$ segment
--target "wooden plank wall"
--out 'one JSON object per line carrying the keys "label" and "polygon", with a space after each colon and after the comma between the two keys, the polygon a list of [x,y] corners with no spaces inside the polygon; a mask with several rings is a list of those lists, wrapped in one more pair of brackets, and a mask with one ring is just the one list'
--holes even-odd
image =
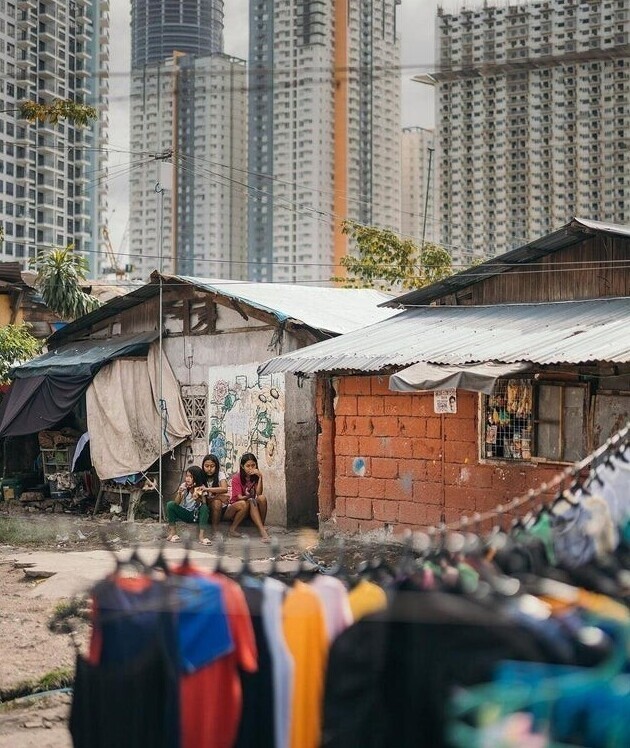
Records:
{"label": "wooden plank wall", "polygon": [[462,305],[479,305],[506,302],[527,302],[558,301],[610,297],[630,296],[630,238],[605,236],[595,236],[585,241],[536,260],[524,267],[502,273],[463,290],[458,296],[458,303]]}

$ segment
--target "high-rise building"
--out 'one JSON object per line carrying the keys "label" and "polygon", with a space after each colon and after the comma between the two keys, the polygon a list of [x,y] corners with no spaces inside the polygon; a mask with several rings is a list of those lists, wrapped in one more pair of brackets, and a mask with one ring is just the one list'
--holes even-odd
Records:
{"label": "high-rise building", "polygon": [[[135,277],[146,278],[152,270],[161,267],[166,272],[207,277],[243,279],[247,276],[247,75],[244,61],[221,54],[198,58],[177,54],[160,65],[147,65],[142,70],[132,71],[130,150],[148,155],[143,162],[135,165],[130,174],[130,219],[129,250]],[[157,182],[166,188],[163,193],[156,193]],[[165,167],[169,173],[170,183],[164,177]]]}
{"label": "high-rise building", "polygon": [[339,271],[338,260],[349,251],[347,239],[339,229],[343,218],[400,230],[400,46],[396,23],[398,0],[301,0],[292,4],[278,0],[250,0],[249,199],[249,245],[250,279],[263,281],[326,282]]}
{"label": "high-rise building", "polygon": [[223,52],[223,0],[131,0],[131,47],[132,69],[138,69],[146,65],[163,63],[177,52],[195,56],[204,56]]}
{"label": "high-rise building", "polygon": [[454,14],[438,11],[437,92],[437,122],[440,223],[441,241],[464,263],[474,257],[501,253],[560,227],[573,215],[624,224],[630,221],[630,14],[625,0],[536,0],[517,4],[485,2]]}
{"label": "high-rise building", "polygon": [[401,145],[401,233],[406,237],[412,238],[419,246],[425,241],[434,242],[436,237],[437,221],[434,209],[435,177],[435,163],[434,159],[435,143],[434,130],[420,127],[403,127]]}
{"label": "high-rise building", "polygon": [[[5,237],[0,247],[0,260],[19,260],[25,267],[39,247],[72,245],[88,259],[92,273],[97,266],[100,221],[106,206],[106,168],[109,31],[109,0],[0,0],[0,217]],[[69,120],[29,123],[20,117],[19,105],[26,100],[49,103],[56,99],[66,99],[95,106],[99,113],[97,121],[84,127]]]}

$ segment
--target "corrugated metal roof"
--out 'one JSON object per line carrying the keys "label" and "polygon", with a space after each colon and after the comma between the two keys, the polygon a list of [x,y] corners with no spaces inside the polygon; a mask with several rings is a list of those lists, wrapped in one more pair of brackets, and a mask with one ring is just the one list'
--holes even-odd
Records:
{"label": "corrugated metal roof", "polygon": [[393,296],[371,289],[348,289],[277,283],[263,283],[228,281],[184,276],[169,276],[192,284],[199,288],[230,298],[273,315],[280,321],[293,320],[315,329],[339,334],[348,332],[390,317],[397,312],[378,307]]}
{"label": "corrugated metal roof", "polygon": [[[391,295],[370,289],[347,289],[273,283],[254,283],[180,276],[163,275],[165,283],[176,281],[228,298],[275,316],[280,321],[290,320],[327,333],[342,334],[390,317],[398,312],[379,306],[386,300],[392,299]],[[151,282],[123,296],[112,299],[99,308],[66,325],[49,338],[49,344],[56,344],[120,313],[159,295],[159,276],[157,272],[152,275]]]}
{"label": "corrugated metal roof", "polygon": [[420,361],[439,364],[455,364],[491,361],[510,363],[523,361],[541,364],[578,363],[592,361],[623,363],[630,362],[630,297],[582,301],[484,306],[439,306],[408,309],[391,318],[360,330],[271,359],[259,368],[260,373],[290,372],[307,374],[319,372],[348,371],[376,372],[393,368],[401,368]]}
{"label": "corrugated metal roof", "polygon": [[441,297],[455,293],[467,287],[483,281],[487,278],[512,270],[515,266],[526,265],[554,252],[580,242],[594,233],[602,233],[630,237],[630,226],[626,226],[583,219],[576,217],[560,229],[527,244],[495,257],[485,262],[425,287],[402,295],[390,301],[384,302],[383,306],[390,307],[418,306],[431,303]]}

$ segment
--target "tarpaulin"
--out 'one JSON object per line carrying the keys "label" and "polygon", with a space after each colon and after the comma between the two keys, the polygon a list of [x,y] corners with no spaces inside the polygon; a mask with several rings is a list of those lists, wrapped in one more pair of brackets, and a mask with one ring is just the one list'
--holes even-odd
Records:
{"label": "tarpaulin", "polygon": [[74,407],[88,387],[92,379],[92,375],[39,375],[21,379],[15,379],[0,406],[0,437],[20,436],[38,432],[52,427],[64,418]]}
{"label": "tarpaulin", "polygon": [[530,368],[530,364],[518,363],[507,364],[490,362],[469,364],[449,365],[435,364],[420,362],[406,368],[390,377],[388,389],[396,391],[408,391],[450,389],[460,389],[491,394],[495,383],[499,378],[518,374]]}
{"label": "tarpaulin", "polygon": [[48,352],[10,370],[9,376],[14,379],[19,379],[43,375],[63,375],[94,376],[103,365],[116,358],[124,356],[146,356],[150,343],[158,337],[157,330],[134,335],[118,336],[102,340],[93,339],[70,343]]}
{"label": "tarpaulin", "polygon": [[167,358],[162,359],[162,398],[165,408],[161,419],[159,398],[160,366],[158,345],[152,344],[146,360],[116,360],[99,371],[86,393],[88,427],[92,463],[100,479],[104,480],[145,471],[164,453],[168,452],[191,435],[191,429],[186,416],[178,383]]}

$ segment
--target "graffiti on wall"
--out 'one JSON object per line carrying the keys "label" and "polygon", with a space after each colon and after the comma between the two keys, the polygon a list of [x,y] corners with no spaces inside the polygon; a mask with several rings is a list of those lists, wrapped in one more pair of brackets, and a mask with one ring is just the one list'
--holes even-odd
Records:
{"label": "graffiti on wall", "polygon": [[240,457],[246,452],[252,452],[257,456],[261,469],[282,470],[284,463],[284,426],[285,396],[283,375],[257,376],[256,367],[233,366],[229,367],[211,367],[209,379],[209,452],[216,454],[228,475],[238,470]]}

